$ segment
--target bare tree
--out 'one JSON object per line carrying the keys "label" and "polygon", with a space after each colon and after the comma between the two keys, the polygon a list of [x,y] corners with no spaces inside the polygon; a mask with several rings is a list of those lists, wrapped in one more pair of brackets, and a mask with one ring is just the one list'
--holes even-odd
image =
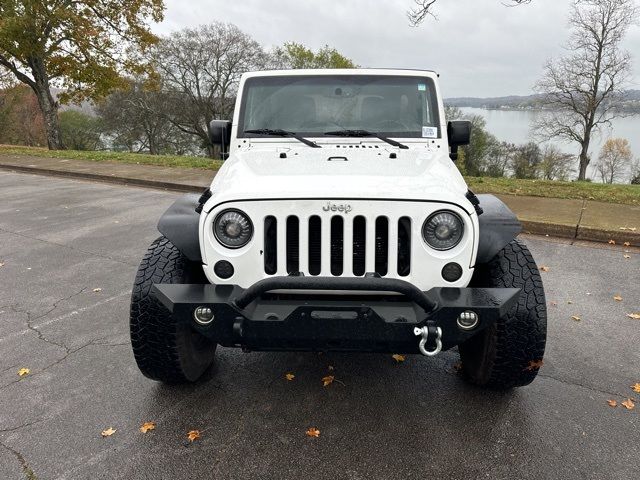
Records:
{"label": "bare tree", "polygon": [[[415,6],[408,11],[407,15],[411,24],[414,26],[421,24],[428,16],[435,17],[433,10],[437,0],[414,0]],[[531,0],[504,0],[509,3],[503,3],[507,6],[514,6],[531,3]]]}
{"label": "bare tree", "polygon": [[620,138],[612,138],[607,140],[601,150],[598,161],[597,168],[603,182],[604,183],[612,184],[624,177],[631,163],[633,158],[630,146],[628,140]]}
{"label": "bare tree", "polygon": [[540,167],[542,160],[542,155],[540,147],[535,142],[528,142],[528,143],[518,146],[514,151],[511,158],[511,168],[515,178],[522,179],[533,179],[538,178]]}
{"label": "bare tree", "polygon": [[568,154],[561,151],[556,147],[552,145],[545,145],[542,151],[542,160],[539,166],[539,172],[542,179],[549,180],[568,180],[568,177],[574,172],[573,165],[575,159],[574,155]]}
{"label": "bare tree", "polygon": [[165,94],[160,90],[154,89],[143,82],[130,80],[128,88],[116,91],[97,104],[96,112],[102,121],[104,131],[109,137],[113,147],[117,149],[125,149],[132,152],[147,152],[154,155],[163,154],[176,154],[197,153],[199,149],[198,139],[181,131],[169,121],[165,111],[168,101]]}
{"label": "bare tree", "polygon": [[164,114],[182,131],[199,137],[211,157],[215,154],[207,133],[207,124],[214,119],[230,119],[233,111],[233,104],[241,74],[264,66],[267,62],[267,55],[258,43],[234,25],[216,22],[193,29],[188,28],[174,33],[167,38],[162,39],[156,50],[154,62],[161,79],[167,100]]}
{"label": "bare tree", "polygon": [[580,144],[578,180],[585,180],[590,159],[589,148],[593,135],[598,133],[602,125],[610,125],[611,120],[622,114],[615,108],[616,101],[623,91],[630,72],[630,54],[621,48],[621,43],[630,25],[636,18],[638,11],[633,0],[574,0],[569,22],[572,32],[566,47],[567,54],[559,59],[547,61],[542,78],[536,83],[535,90],[544,95],[542,103],[546,110],[533,127],[541,138],[559,137]]}
{"label": "bare tree", "polygon": [[636,185],[640,185],[640,157],[634,160],[630,170],[631,170],[630,181],[630,183]]}
{"label": "bare tree", "polygon": [[492,136],[492,140],[489,146],[488,153],[483,163],[482,172],[483,176],[496,177],[505,177],[512,161],[513,153],[516,149],[515,145],[505,142],[499,142]]}

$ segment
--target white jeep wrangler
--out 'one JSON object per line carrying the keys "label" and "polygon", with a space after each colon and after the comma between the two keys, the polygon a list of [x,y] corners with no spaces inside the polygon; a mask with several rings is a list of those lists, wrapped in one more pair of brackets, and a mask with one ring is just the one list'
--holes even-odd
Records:
{"label": "white jeep wrangler", "polygon": [[228,158],[204,194],[183,196],[163,215],[158,226],[162,236],[151,245],[140,266],[133,289],[130,318],[132,346],[139,368],[147,377],[169,383],[197,381],[213,362],[216,345],[254,350],[349,351],[434,354],[458,346],[465,378],[476,384],[500,389],[530,384],[542,362],[546,338],[546,304],[539,271],[526,246],[515,238],[522,228],[512,212],[493,195],[473,195],[454,164],[459,146],[470,142],[469,122],[447,122],[435,72],[392,70],[301,70],[246,73],[240,83],[233,122],[213,121],[209,127],[210,138]]}

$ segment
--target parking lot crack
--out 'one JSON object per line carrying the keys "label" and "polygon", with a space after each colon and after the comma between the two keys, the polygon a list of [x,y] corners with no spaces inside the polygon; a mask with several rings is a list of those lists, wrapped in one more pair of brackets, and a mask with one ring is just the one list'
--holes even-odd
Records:
{"label": "parking lot crack", "polygon": [[540,374],[539,372],[538,376],[547,379],[553,380],[561,383],[566,385],[575,386],[581,388],[586,389],[590,391],[603,394],[603,395],[619,397],[623,397],[628,396],[618,392],[614,392],[597,388],[593,386],[580,383],[576,382],[573,382],[555,377],[548,375]]}
{"label": "parking lot crack", "polygon": [[39,423],[43,420],[38,420],[26,423],[13,427],[6,428],[0,429],[0,434],[13,432]]}
{"label": "parking lot crack", "polygon": [[2,442],[0,442],[0,445],[12,454],[17,459],[21,466],[24,476],[25,480],[37,480],[37,476],[31,468],[25,458],[24,455],[17,450],[13,448]]}
{"label": "parking lot crack", "polygon": [[82,253],[90,256],[95,257],[101,258],[130,266],[137,266],[137,264],[127,262],[123,260],[116,258],[100,253],[86,250],[76,247],[51,241],[21,233],[0,228],[0,232],[1,232],[37,241],[51,245],[64,248]]}
{"label": "parking lot crack", "polygon": [[37,336],[39,340],[63,349],[67,355],[72,352],[68,346],[61,342],[57,342],[48,338],[34,323],[38,320],[45,317],[57,309],[60,304],[73,298],[85,292],[89,288],[85,286],[79,291],[55,301],[53,303],[51,308],[42,314],[35,316],[28,310],[20,310],[13,306],[7,306],[14,312],[24,314],[27,316],[26,324],[29,330],[33,331]]}

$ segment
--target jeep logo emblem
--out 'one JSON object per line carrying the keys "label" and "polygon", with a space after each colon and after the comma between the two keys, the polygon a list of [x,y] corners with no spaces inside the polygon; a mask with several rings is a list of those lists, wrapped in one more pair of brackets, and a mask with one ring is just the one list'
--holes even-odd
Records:
{"label": "jeep logo emblem", "polygon": [[347,204],[336,204],[329,202],[322,208],[326,212],[332,211],[333,212],[343,212],[347,215],[352,209],[351,205]]}

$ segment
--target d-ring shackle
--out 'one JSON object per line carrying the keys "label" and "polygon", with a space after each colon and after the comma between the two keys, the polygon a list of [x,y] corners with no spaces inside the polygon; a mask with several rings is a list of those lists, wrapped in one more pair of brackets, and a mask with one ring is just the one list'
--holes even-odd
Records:
{"label": "d-ring shackle", "polygon": [[436,347],[434,350],[430,351],[426,349],[426,344],[428,340],[429,334],[429,326],[424,326],[426,327],[418,328],[419,327],[414,328],[414,335],[422,337],[419,343],[419,350],[423,355],[431,357],[435,356],[441,352],[442,348],[442,329],[439,327],[436,328],[436,337],[435,341]]}

